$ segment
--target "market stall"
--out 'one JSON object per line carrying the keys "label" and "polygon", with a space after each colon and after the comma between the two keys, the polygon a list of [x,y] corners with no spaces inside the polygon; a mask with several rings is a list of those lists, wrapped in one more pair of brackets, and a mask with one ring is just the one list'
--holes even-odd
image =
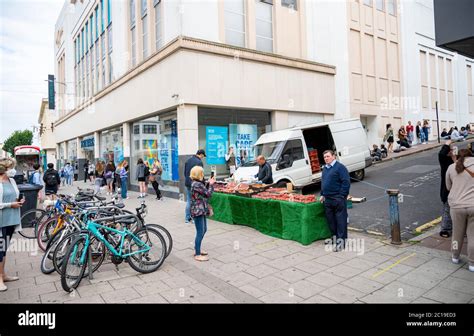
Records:
{"label": "market stall", "polygon": [[310,244],[314,241],[331,237],[331,234],[324,213],[324,206],[316,200],[315,195],[299,195],[288,191],[284,188],[267,188],[261,185],[228,184],[216,186],[216,190],[211,198],[210,203],[214,210],[214,216],[210,219],[230,224],[238,224],[252,227],[265,234],[278,238],[298,241],[304,245]]}

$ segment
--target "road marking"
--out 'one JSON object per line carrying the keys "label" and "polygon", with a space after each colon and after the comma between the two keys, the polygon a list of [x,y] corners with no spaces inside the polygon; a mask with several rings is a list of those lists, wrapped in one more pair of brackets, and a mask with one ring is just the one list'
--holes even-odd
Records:
{"label": "road marking", "polygon": [[416,255],[416,253],[412,253],[412,254],[401,259],[391,265],[380,271],[372,275],[372,278],[375,278],[389,270],[397,265],[402,262]]}
{"label": "road marking", "polygon": [[384,236],[384,234],[379,232],[367,230],[366,232],[370,234],[380,236]]}
{"label": "road marking", "polygon": [[442,218],[441,216],[429,222],[417,227],[415,230],[415,232],[420,233],[425,230],[434,226],[440,223]]}

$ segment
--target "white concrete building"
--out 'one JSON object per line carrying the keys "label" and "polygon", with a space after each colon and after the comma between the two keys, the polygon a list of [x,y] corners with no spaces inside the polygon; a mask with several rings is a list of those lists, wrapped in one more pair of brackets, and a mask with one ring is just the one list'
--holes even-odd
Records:
{"label": "white concrete building", "polygon": [[433,0],[402,0],[400,2],[403,48],[402,47],[405,99],[404,105],[405,113],[405,120],[429,120],[432,126],[432,138],[437,137],[436,101],[438,103],[439,125],[440,132],[444,127],[448,130],[455,125],[459,127],[474,123],[474,98],[473,93],[474,71],[474,60],[444,49],[436,47],[435,38]]}
{"label": "white concrete building", "polygon": [[[381,143],[386,124],[391,123],[395,130],[409,120],[434,119],[431,102],[435,92],[442,107],[440,118],[446,125],[473,122],[472,115],[466,111],[472,107],[472,61],[434,47],[432,28],[433,15],[420,1],[374,0],[224,0],[66,0],[56,24],[56,51],[57,106],[59,117],[55,129],[59,160],[78,160],[80,167],[85,160],[100,159],[117,163],[125,159],[131,162],[131,184],[135,184],[135,167],[138,157],[150,161],[159,157],[165,167],[165,190],[176,195],[184,190],[181,184],[184,160],[201,148],[210,151],[205,163],[206,174],[214,165],[221,176],[228,174],[222,152],[214,149],[234,145],[244,157],[261,133],[308,123],[359,116],[367,132],[369,143]],[[452,76],[440,77],[435,87],[421,78],[420,51],[444,65],[444,74],[452,66]],[[406,102],[419,100],[423,108],[412,109]]]}

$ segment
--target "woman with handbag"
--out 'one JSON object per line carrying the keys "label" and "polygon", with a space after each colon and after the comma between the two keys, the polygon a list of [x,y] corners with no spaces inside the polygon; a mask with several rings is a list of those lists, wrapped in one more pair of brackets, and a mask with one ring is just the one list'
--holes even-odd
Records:
{"label": "woman with handbag", "polygon": [[201,247],[202,241],[207,230],[207,220],[206,216],[212,216],[212,207],[207,203],[213,192],[213,186],[215,182],[215,178],[212,176],[208,182],[208,186],[207,188],[204,182],[204,172],[203,168],[199,166],[196,166],[191,169],[190,176],[192,181],[191,190],[191,203],[190,212],[196,227],[195,248],[195,255],[194,257],[196,261],[209,261],[208,253],[200,249]]}
{"label": "woman with handbag", "polygon": [[163,197],[159,188],[160,185],[163,186],[162,178],[161,177],[163,170],[162,166],[159,159],[155,159],[152,168],[150,172],[149,181],[151,182],[152,186],[155,191],[157,200],[161,200],[164,198]]}

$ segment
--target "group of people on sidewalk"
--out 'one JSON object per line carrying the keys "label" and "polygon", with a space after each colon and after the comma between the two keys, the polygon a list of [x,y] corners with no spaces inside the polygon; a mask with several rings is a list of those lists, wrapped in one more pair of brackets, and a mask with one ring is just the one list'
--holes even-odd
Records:
{"label": "group of people on sidewalk", "polygon": [[424,119],[423,124],[419,120],[415,127],[409,120],[406,126],[401,125],[397,133],[398,140],[396,142],[398,145],[396,149],[393,148],[395,140],[394,135],[394,130],[391,124],[387,124],[385,134],[383,138],[383,142],[389,144],[387,149],[389,153],[390,153],[404,149],[409,148],[413,145],[418,144],[427,144],[429,138],[429,134],[431,127],[428,121]]}
{"label": "group of people on sidewalk", "polygon": [[474,160],[472,148],[462,149],[458,150],[452,145],[454,140],[447,140],[438,153],[438,158],[441,169],[441,181],[440,194],[443,205],[440,236],[447,238],[452,237],[452,243],[451,247],[453,263],[458,264],[459,263],[465,235],[467,235],[467,250],[468,254],[469,270],[474,272]]}

